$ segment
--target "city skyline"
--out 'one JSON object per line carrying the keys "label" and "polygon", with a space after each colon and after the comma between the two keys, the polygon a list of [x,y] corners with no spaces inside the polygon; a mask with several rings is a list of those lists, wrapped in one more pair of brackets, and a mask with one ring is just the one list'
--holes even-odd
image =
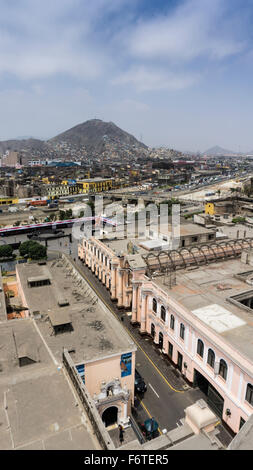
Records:
{"label": "city skyline", "polygon": [[184,151],[204,151],[216,144],[235,151],[248,152],[253,148],[251,136],[251,100],[252,38],[250,27],[253,12],[251,0],[175,0],[154,2],[150,0],[97,0],[90,4],[78,0],[44,1],[43,6],[37,1],[26,0],[10,2],[0,0],[1,13],[0,24],[0,104],[2,112],[0,140],[6,140],[22,135],[33,135],[46,139],[89,119],[97,118],[114,123],[151,147],[166,146]]}

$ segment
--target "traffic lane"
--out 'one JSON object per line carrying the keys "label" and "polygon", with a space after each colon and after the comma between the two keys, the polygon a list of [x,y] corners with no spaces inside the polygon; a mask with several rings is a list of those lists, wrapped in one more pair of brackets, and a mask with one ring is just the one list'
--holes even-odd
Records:
{"label": "traffic lane", "polygon": [[160,430],[166,429],[169,431],[175,428],[179,424],[181,419],[184,418],[184,412],[185,408],[191,405],[201,398],[206,398],[199,389],[190,389],[182,392],[178,392],[171,389],[160,374],[156,370],[148,360],[140,349],[138,348],[136,355],[136,368],[143,378],[147,386],[147,390],[143,396],[142,401],[152,417],[153,417],[158,421]]}
{"label": "traffic lane", "polygon": [[[150,415],[157,419],[159,423],[160,429],[165,429],[170,430],[175,428],[179,420],[184,417],[184,409],[195,402],[198,398],[203,398],[203,394],[197,390],[192,390],[193,394],[189,394],[189,390],[182,393],[178,393],[171,389],[166,381],[146,356],[144,352],[139,346],[140,338],[137,341],[136,367],[144,379],[148,387],[148,389],[143,398],[143,403]],[[109,293],[101,283],[94,275],[81,261],[77,260],[77,263],[80,267],[83,273],[88,279],[103,299],[113,310],[120,320],[123,312],[118,310],[116,306],[111,301]],[[124,325],[128,330],[127,319],[125,315]],[[158,394],[159,398],[157,396],[153,390]],[[150,388],[150,384],[154,389]],[[182,386],[180,388],[182,391]]]}

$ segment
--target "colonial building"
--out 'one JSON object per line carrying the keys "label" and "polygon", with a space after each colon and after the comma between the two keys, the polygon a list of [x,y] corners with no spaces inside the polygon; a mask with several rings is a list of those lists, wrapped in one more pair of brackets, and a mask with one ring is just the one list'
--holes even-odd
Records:
{"label": "colonial building", "polygon": [[[207,396],[208,403],[219,417],[236,433],[253,412],[253,374],[252,319],[253,297],[252,284],[253,270],[252,239],[228,241],[201,245],[193,248],[145,253],[133,245],[126,244],[127,240],[102,241],[93,239],[83,241],[79,248],[79,256],[110,291],[112,299],[116,300],[119,306],[132,311],[132,323],[139,327],[140,333],[150,335],[159,349],[174,365],[192,386],[198,386]],[[127,247],[132,254],[123,254]]]}

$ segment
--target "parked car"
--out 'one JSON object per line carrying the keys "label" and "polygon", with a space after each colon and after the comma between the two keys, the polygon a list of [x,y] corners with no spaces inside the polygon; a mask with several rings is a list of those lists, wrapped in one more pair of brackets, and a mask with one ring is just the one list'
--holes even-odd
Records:
{"label": "parked car", "polygon": [[137,370],[135,368],[135,393],[144,394],[146,392],[147,388],[147,387],[144,380]]}

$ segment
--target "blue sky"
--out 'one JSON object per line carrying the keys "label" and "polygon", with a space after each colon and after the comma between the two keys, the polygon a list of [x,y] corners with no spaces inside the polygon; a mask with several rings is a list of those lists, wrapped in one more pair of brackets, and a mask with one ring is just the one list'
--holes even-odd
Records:
{"label": "blue sky", "polygon": [[247,151],[253,151],[252,115],[253,69],[253,0],[43,0],[0,0],[0,140],[30,135],[43,138],[49,138],[79,123],[95,117],[108,121],[112,121],[150,146],[164,145],[182,150],[202,151],[217,144],[229,149]]}

